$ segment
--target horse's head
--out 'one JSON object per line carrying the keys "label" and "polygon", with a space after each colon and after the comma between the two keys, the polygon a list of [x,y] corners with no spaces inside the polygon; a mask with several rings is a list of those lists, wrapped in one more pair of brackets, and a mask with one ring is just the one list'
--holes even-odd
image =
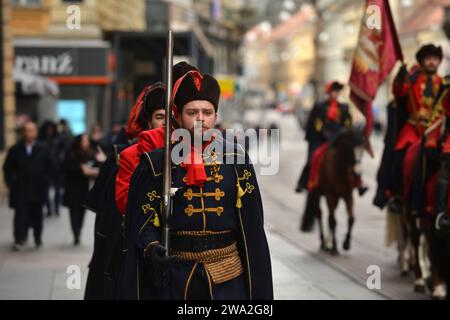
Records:
{"label": "horse's head", "polygon": [[342,128],[336,133],[335,133],[334,137],[332,137],[330,146],[333,148],[339,148],[344,145],[353,145],[353,131],[346,128]]}
{"label": "horse's head", "polygon": [[351,129],[343,128],[337,133],[335,137],[331,143],[331,147],[341,151],[342,154],[347,158],[349,162],[357,162],[361,159],[364,148],[365,138],[364,133],[362,128],[356,127],[352,127]]}

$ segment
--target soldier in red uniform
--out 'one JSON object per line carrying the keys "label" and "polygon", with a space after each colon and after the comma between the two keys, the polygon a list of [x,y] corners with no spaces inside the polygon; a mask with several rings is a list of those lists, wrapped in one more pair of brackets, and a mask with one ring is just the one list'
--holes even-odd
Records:
{"label": "soldier in red uniform", "polygon": [[[429,44],[420,48],[416,55],[416,58],[419,65],[413,67],[409,74],[405,64],[401,67],[394,81],[393,88],[393,93],[396,99],[405,99],[406,101],[404,106],[408,114],[408,119],[404,126],[400,129],[394,149],[395,151],[394,159],[395,175],[393,190],[393,196],[390,201],[389,206],[391,212],[402,213],[403,202],[402,198],[403,192],[403,170],[404,166],[409,164],[404,162],[407,150],[414,144],[420,143],[421,139],[427,128],[431,125],[430,121],[432,116],[434,103],[441,84],[441,77],[437,74],[437,70],[442,60],[443,55],[441,47],[437,47],[431,44]],[[426,151],[431,151],[436,149],[438,145],[439,131],[428,134],[425,144]]]}

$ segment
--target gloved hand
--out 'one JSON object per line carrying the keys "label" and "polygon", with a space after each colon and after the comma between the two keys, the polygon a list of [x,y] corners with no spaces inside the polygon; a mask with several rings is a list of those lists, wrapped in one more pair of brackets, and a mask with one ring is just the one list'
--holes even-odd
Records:
{"label": "gloved hand", "polygon": [[156,288],[162,288],[167,286],[170,282],[170,272],[168,269],[168,267],[179,259],[175,256],[166,256],[166,251],[165,247],[158,243],[150,245],[144,252],[144,257],[150,264],[150,274],[151,280],[153,284]]}
{"label": "gloved hand", "polygon": [[407,65],[405,64],[403,64],[400,68],[396,76],[394,81],[397,82],[404,82],[406,77],[408,74]]}
{"label": "gloved hand", "polygon": [[166,251],[165,247],[158,243],[154,243],[156,244],[151,244],[146,250],[145,255],[146,259],[150,261],[150,263],[156,267],[167,267],[172,263],[178,260],[176,256],[166,256]]}

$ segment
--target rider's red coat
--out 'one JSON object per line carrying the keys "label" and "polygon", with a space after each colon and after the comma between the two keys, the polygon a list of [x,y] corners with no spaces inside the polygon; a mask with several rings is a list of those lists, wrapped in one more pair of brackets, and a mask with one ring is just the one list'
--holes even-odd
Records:
{"label": "rider's red coat", "polygon": [[[394,82],[393,87],[393,94],[397,97],[404,97],[408,96],[406,107],[409,116],[408,121],[401,129],[398,136],[395,147],[396,150],[401,150],[419,141],[422,135],[425,131],[433,109],[433,99],[431,99],[424,97],[424,93],[426,85],[426,74],[419,69],[415,69],[409,79],[411,81],[402,83]],[[432,148],[437,146],[439,135],[439,131],[433,132],[429,136],[425,145]],[[433,91],[436,95],[439,89],[441,82],[441,77],[436,74],[433,77]]]}

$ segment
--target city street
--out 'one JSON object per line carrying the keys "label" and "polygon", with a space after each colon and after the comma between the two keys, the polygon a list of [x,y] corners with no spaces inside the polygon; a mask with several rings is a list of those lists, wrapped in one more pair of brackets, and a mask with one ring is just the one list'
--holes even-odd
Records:
{"label": "city street", "polygon": [[[336,214],[337,220],[337,233],[338,245],[341,255],[336,257],[328,254],[319,252],[319,240],[317,224],[314,232],[307,234],[299,232],[300,221],[304,208],[305,194],[298,194],[294,192],[297,181],[306,159],[306,146],[303,134],[297,127],[295,119],[290,117],[284,117],[282,124],[282,139],[280,159],[280,169],[277,177],[265,176],[260,176],[259,181],[262,191],[267,228],[305,253],[312,255],[315,259],[346,276],[349,285],[339,289],[353,292],[353,287],[349,284],[357,283],[365,287],[368,276],[367,267],[374,265],[381,269],[381,289],[375,292],[389,299],[428,299],[426,295],[413,293],[412,276],[402,278],[397,263],[397,253],[395,248],[385,248],[385,230],[386,212],[380,210],[372,205],[372,201],[376,187],[375,179],[383,146],[382,137],[372,136],[372,144],[375,151],[375,158],[371,159],[366,152],[363,158],[363,179],[369,187],[369,191],[360,199],[354,191],[355,207],[354,205],[355,222],[353,230],[352,245],[350,252],[345,252],[342,248],[342,243],[344,239],[347,226],[347,216],[343,202],[338,206]],[[323,216],[323,224],[326,231],[328,212],[324,200],[321,205]]]}
{"label": "city street", "polygon": [[[304,161],[306,145],[303,141],[303,133],[297,129],[295,119],[291,117],[284,117],[279,172],[276,176],[260,176],[259,180],[264,203],[266,229],[271,250],[275,295],[275,299],[426,299],[427,295],[413,294],[411,277],[401,278],[396,263],[396,251],[384,247],[384,230],[385,214],[371,205],[374,189],[374,177],[379,157],[374,159],[364,158],[364,178],[371,190],[362,198],[356,199],[354,236],[351,250],[347,253],[341,250],[341,256],[333,257],[319,252],[318,237],[317,233],[303,234],[298,231],[305,196],[294,193],[295,183]],[[68,212],[63,210],[60,217],[46,218],[42,249],[34,250],[31,232],[27,247],[23,252],[12,252],[12,212],[3,204],[0,210],[0,299],[83,299],[88,264],[92,250],[94,213],[87,211],[81,247],[73,247]],[[378,265],[381,270],[381,290],[369,290],[366,286],[367,275],[366,270],[369,265]],[[81,288],[72,290],[67,289],[66,282],[68,277],[67,268],[71,265],[78,265],[81,270]],[[338,213],[339,242],[341,245],[346,225],[345,211],[340,205]],[[381,139],[377,138],[373,142],[379,156],[381,146]]]}

